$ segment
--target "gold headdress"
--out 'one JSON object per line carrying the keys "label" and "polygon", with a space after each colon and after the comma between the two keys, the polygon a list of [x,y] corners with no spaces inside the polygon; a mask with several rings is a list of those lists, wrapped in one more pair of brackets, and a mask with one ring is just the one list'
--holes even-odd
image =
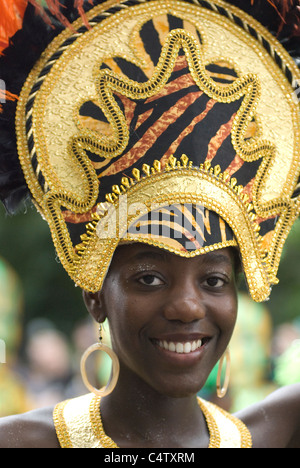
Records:
{"label": "gold headdress", "polygon": [[267,300],[272,285],[278,283],[276,276],[284,242],[300,210],[300,202],[296,192],[300,169],[300,133],[299,104],[295,91],[299,70],[288,53],[270,33],[249,15],[221,0],[198,0],[193,4],[176,0],[130,1],[110,0],[94,7],[54,38],[30,72],[19,98],[16,119],[18,150],[23,172],[35,204],[49,224],[56,249],[64,267],[77,285],[90,292],[100,290],[115,250],[121,242],[145,242],[188,257],[228,246],[238,245],[251,295],[257,301]]}

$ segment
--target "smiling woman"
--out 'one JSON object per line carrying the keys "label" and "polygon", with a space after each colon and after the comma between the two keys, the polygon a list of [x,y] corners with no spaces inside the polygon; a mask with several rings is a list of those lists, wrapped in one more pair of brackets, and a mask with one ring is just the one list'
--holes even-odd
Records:
{"label": "smiling woman", "polygon": [[[266,301],[276,283],[281,252],[290,230],[299,213],[300,134],[299,103],[295,100],[294,85],[300,79],[298,67],[279,41],[250,15],[222,0],[129,0],[46,1],[50,8],[45,12],[37,1],[24,0],[26,8],[22,29],[16,33],[0,60],[0,77],[19,102],[5,102],[0,118],[0,196],[7,209],[14,212],[21,198],[28,195],[48,223],[58,257],[72,280],[82,289],[85,306],[98,324],[109,321],[112,349],[108,350],[101,341],[87,350],[82,361],[83,376],[91,393],[60,403],[51,408],[0,421],[0,447],[125,448],[201,448],[300,447],[300,385],[280,390],[263,402],[235,416],[197,396],[218,361],[228,355],[228,348],[237,317],[237,278],[242,266],[253,301]],[[293,55],[298,49],[299,0],[279,1],[251,3],[250,13],[259,12],[260,21],[274,28]],[[113,361],[112,380],[106,388],[98,390],[88,385],[85,367],[87,357],[96,350],[107,351]],[[262,10],[272,21],[262,21]],[[217,381],[222,395],[227,390]]]}
{"label": "smiling woman", "polygon": [[[200,402],[195,397],[206,381],[212,369],[227,347],[235,324],[237,309],[234,256],[230,248],[187,259],[151,246],[136,243],[119,247],[115,254],[103,287],[100,293],[84,293],[84,298],[88,309],[97,322],[109,321],[113,348],[120,361],[120,372],[115,389],[110,395],[98,402],[105,425],[105,432],[113,447],[176,447],[179,439],[182,447],[204,447],[210,444]],[[67,427],[72,440],[72,423],[65,418],[65,409],[60,404],[57,408],[57,419],[58,435],[63,435],[63,427]],[[236,431],[236,440],[231,439],[231,445],[239,444],[242,439],[251,440],[250,435],[240,421],[235,424],[233,417],[230,421]],[[171,415],[174,422],[179,421],[172,431],[168,430]],[[145,416],[149,424],[144,424]]]}

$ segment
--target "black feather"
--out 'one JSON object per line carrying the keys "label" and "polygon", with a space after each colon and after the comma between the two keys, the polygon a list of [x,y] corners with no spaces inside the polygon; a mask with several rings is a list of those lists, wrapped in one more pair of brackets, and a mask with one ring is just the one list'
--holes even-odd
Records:
{"label": "black feather", "polygon": [[[19,95],[26,80],[34,65],[51,41],[65,28],[47,11],[53,26],[49,26],[41,17],[35,13],[35,8],[29,4],[25,12],[22,29],[17,32],[10,42],[10,46],[4,51],[0,59],[0,79],[4,81],[6,89],[12,94]],[[29,190],[26,184],[18,158],[15,128],[15,118],[17,103],[8,101],[3,106],[3,111],[0,115],[0,199],[4,205],[8,213],[14,214],[29,196]],[[78,17],[78,13],[73,7],[73,1],[68,0],[64,2],[64,14],[72,23]]]}
{"label": "black feather", "polygon": [[[19,95],[26,80],[34,65],[48,45],[65,28],[48,10],[47,13],[53,26],[49,26],[40,16],[36,14],[33,6],[29,4],[25,13],[22,30],[18,31],[10,42],[10,46],[4,51],[4,55],[0,57],[0,79],[4,80],[7,90],[15,95]],[[0,115],[0,199],[9,213],[14,214],[19,208],[23,201],[30,196],[20,165],[17,150],[15,127],[16,102],[8,101],[3,107],[3,111]],[[252,6],[250,0],[232,0],[228,2],[243,9],[257,19],[277,36],[282,21],[275,10],[266,0],[256,0]],[[284,46],[300,67],[300,52],[299,37],[291,37],[293,30],[293,25],[299,21],[299,11],[296,7],[300,4],[295,0],[295,7],[289,13],[289,20],[281,30],[279,38]],[[63,14],[71,23],[78,18],[78,11],[73,7],[74,0],[61,0]],[[85,12],[92,8],[91,4],[86,0],[84,6]],[[104,0],[95,0],[94,5],[100,4]]]}

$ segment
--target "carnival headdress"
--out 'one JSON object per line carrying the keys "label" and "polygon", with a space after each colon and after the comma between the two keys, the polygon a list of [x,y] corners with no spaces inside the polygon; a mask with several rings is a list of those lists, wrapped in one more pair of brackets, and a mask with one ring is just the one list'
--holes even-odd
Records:
{"label": "carnival headdress", "polygon": [[[291,56],[295,51],[296,20],[299,16],[298,2],[285,2],[280,14],[277,31],[288,31],[290,54],[269,31],[245,12],[222,0],[198,0],[192,3],[173,0],[133,1],[110,0],[106,2],[66,2],[59,12],[59,21],[53,16],[57,2],[48,2],[51,7],[45,22],[34,15],[34,9],[30,4],[25,14],[22,32],[18,32],[0,62],[1,76],[12,100],[18,94],[17,104],[9,101],[3,108],[0,126],[2,198],[9,209],[28,189],[38,210],[49,224],[56,249],[63,266],[78,286],[93,292],[100,290],[114,253],[120,242],[144,242],[187,257],[230,246],[239,246],[250,293],[255,301],[267,300],[272,285],[278,283],[276,276],[284,243],[293,224],[299,214],[300,134],[299,103],[295,89],[300,81],[299,70]],[[46,32],[43,40],[32,36],[33,22]],[[15,129],[11,127],[11,113],[16,106]],[[24,57],[15,57],[21,41]],[[293,15],[293,21],[285,23],[282,15]],[[15,157],[15,142],[22,172]],[[12,72],[21,69],[23,73],[12,76]]]}

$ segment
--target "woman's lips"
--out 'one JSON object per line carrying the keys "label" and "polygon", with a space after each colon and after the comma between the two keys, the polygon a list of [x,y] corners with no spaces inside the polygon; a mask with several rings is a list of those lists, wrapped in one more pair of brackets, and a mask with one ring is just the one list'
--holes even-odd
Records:
{"label": "woman's lips", "polygon": [[210,339],[209,337],[202,337],[204,338],[192,339],[177,339],[179,340],[171,339],[158,339],[152,340],[155,345],[160,349],[174,355],[190,355],[198,353],[207,344]]}
{"label": "woman's lips", "polygon": [[175,342],[171,341],[169,342],[165,340],[161,341],[158,341],[158,346],[168,351],[180,354],[188,354],[202,347],[202,339],[197,339],[199,340],[195,340],[186,342]]}

